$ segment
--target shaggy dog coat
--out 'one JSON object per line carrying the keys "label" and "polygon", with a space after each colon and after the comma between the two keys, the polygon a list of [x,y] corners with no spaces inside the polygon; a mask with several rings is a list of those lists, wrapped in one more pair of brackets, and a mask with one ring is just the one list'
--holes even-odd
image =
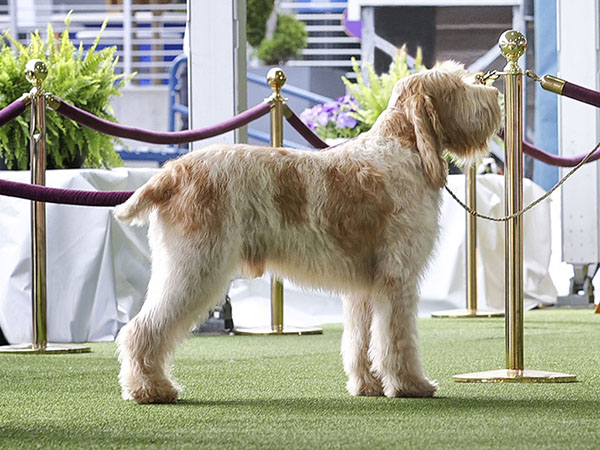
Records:
{"label": "shaggy dog coat", "polygon": [[266,270],[302,285],[342,293],[344,310],[343,361],[348,378],[347,389],[352,395],[384,395],[390,397],[431,397],[438,386],[424,375],[418,353],[416,318],[419,280],[438,235],[438,214],[442,188],[446,182],[447,168],[443,155],[444,149],[465,160],[486,149],[488,140],[498,128],[501,117],[496,88],[465,83],[463,67],[449,61],[440,67],[404,78],[395,85],[389,105],[369,131],[341,145],[321,152],[240,145],[213,145],[170,162],[115,211],[116,217],[133,224],[149,223],[149,236],[152,252],[152,273],[145,302],[139,314],[122,329],[117,338],[121,369],[119,377],[124,397],[142,403],[175,402],[181,389],[170,377],[168,361],[179,341],[222,299],[230,280],[240,269],[247,277],[259,276]]}

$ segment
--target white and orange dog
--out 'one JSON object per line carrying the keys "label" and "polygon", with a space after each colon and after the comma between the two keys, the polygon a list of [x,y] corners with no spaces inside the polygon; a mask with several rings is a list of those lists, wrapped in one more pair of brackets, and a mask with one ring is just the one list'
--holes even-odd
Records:
{"label": "white and orange dog", "polygon": [[170,377],[169,359],[178,343],[223,297],[230,279],[241,269],[246,276],[260,276],[265,270],[303,285],[342,293],[344,309],[343,358],[349,394],[396,397],[430,397],[438,387],[424,375],[419,358],[416,325],[418,282],[436,240],[441,189],[446,183],[447,167],[442,153],[446,149],[461,159],[469,159],[487,148],[487,141],[499,127],[501,116],[496,88],[466,83],[463,67],[449,61],[434,69],[407,77],[396,83],[388,106],[369,132],[329,150],[318,152],[240,145],[216,145],[191,153],[169,163],[114,212],[118,219],[135,224],[149,223],[149,236],[152,252],[152,273],[145,302],[139,314],[120,331],[117,340],[121,369],[119,378],[124,398],[143,403],[175,402],[181,389]]}

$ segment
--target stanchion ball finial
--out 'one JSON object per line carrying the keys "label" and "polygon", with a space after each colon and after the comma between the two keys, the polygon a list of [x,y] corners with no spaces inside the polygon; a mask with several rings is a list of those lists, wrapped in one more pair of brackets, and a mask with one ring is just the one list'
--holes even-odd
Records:
{"label": "stanchion ball finial", "polygon": [[524,35],[518,31],[514,30],[508,30],[501,35],[499,39],[499,46],[502,53],[508,62],[516,63],[521,56],[525,53],[527,46],[527,41]]}
{"label": "stanchion ball finial", "polygon": [[40,88],[48,74],[48,69],[45,63],[41,60],[37,59],[34,59],[27,62],[25,69],[25,73],[27,80],[31,83],[36,87]]}
{"label": "stanchion ball finial", "polygon": [[276,93],[279,93],[286,81],[286,75],[282,69],[276,67],[269,70],[267,75],[267,79],[268,83]]}

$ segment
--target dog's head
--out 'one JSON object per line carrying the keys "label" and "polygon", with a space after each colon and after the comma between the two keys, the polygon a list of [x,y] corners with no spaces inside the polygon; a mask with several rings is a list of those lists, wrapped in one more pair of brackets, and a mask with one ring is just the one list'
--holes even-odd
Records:
{"label": "dog's head", "polygon": [[471,161],[478,153],[487,149],[487,142],[498,129],[501,121],[501,112],[498,100],[498,92],[496,88],[478,84],[472,84],[465,81],[467,74],[462,65],[450,61],[444,63],[433,69],[406,77],[397,82],[389,102],[389,108],[403,111],[405,115],[413,124],[417,150],[421,156],[425,172],[431,184],[436,187],[443,187],[446,180],[446,165],[442,155],[444,148],[462,160]]}

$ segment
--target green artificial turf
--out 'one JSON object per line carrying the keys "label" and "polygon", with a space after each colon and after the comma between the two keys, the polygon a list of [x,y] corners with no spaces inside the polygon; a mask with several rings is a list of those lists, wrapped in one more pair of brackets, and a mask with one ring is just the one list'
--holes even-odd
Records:
{"label": "green artificial turf", "polygon": [[0,448],[104,448],[221,448],[236,449],[267,448],[280,449],[425,448],[477,449],[482,448],[565,448],[600,448],[600,317],[589,310],[541,310],[525,314],[525,360],[527,369],[575,373],[579,382],[567,384],[463,384],[452,381],[452,374],[504,368],[504,319],[421,319],[419,324],[424,365],[429,376],[438,380],[442,386],[434,399],[353,398],[344,391],[345,379],[339,354],[341,326],[327,326],[322,336],[191,337],[176,352],[174,376],[187,388],[180,402],[173,405],[139,405],[121,400],[117,379],[118,367],[113,343],[93,344],[91,354],[53,355],[0,355]]}

